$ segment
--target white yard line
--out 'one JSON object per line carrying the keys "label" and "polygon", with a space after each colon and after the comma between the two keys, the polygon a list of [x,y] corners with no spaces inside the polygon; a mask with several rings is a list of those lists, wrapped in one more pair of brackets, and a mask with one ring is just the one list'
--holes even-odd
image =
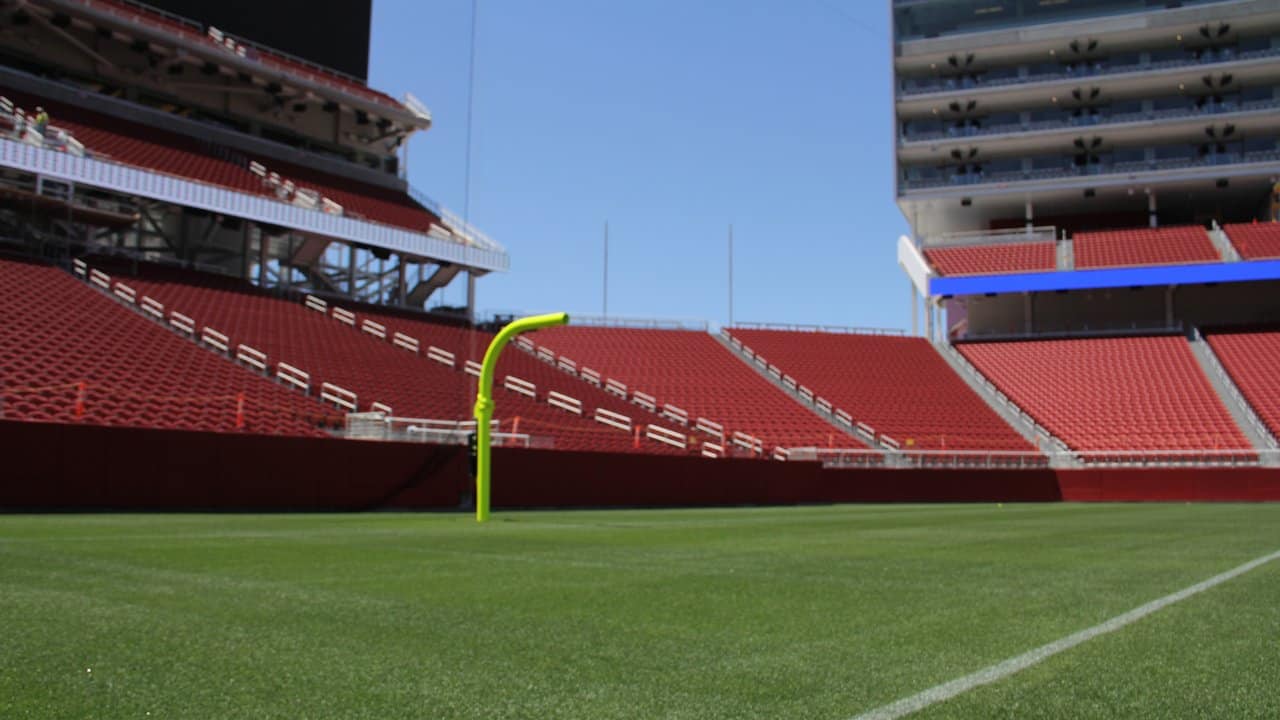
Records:
{"label": "white yard line", "polygon": [[1155,612],[1233,579],[1260,566],[1280,558],[1280,550],[1246,563],[1209,579],[1143,605],[1099,624],[985,668],[976,672],[936,686],[909,697],[856,716],[853,720],[895,720],[948,700],[978,687],[998,681],[1042,662],[1051,657],[1102,635],[1116,631],[1142,619]]}

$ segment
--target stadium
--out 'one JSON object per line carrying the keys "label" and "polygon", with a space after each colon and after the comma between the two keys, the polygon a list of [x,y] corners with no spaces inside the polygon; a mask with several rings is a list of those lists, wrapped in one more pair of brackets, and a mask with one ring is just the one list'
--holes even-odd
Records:
{"label": "stadium", "polygon": [[136,717],[1275,717],[1280,542],[1280,209],[1280,3],[1272,0],[891,0],[894,197],[909,230],[890,244],[912,299],[910,330],[791,324],[542,316],[547,327],[517,334],[520,313],[481,313],[476,297],[490,276],[520,272],[504,244],[408,182],[408,140],[434,129],[429,98],[394,97],[369,85],[372,3],[260,3],[189,0],[8,0],[0,4],[0,612],[0,715]]}

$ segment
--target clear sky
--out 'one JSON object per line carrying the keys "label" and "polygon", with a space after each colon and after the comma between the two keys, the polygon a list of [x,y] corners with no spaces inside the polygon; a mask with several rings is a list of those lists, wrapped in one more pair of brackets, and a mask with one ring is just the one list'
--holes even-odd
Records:
{"label": "clear sky", "polygon": [[[602,239],[606,220],[610,226],[609,315],[707,320],[716,326],[728,321],[727,231],[734,225],[734,320],[904,328],[910,324],[909,283],[896,264],[896,239],[907,227],[894,203],[889,2],[874,0],[478,0],[470,204],[470,220],[508,248],[512,270],[480,279],[477,304],[481,311],[556,310],[599,315],[602,309]],[[434,127],[411,142],[409,167],[412,184],[461,214],[464,208],[470,0],[374,0],[370,83],[397,96],[411,91],[433,111]],[[465,289],[457,282],[445,291],[447,304],[465,304]]]}

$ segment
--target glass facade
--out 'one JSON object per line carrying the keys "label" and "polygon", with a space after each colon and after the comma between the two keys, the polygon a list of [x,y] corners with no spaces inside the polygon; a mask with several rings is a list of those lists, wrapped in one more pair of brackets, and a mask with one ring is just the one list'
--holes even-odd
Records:
{"label": "glass facade", "polygon": [[903,41],[1072,20],[1083,18],[1207,4],[1227,0],[894,0],[893,10],[896,41]]}

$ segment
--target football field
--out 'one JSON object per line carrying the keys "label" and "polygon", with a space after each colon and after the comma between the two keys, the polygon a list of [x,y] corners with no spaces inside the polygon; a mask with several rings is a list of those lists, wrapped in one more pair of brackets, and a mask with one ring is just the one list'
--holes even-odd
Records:
{"label": "football field", "polygon": [[1280,505],[1055,505],[852,506],[653,511],[498,512],[487,526],[457,514],[280,515],[0,515],[0,718],[761,718],[1180,717],[1275,718],[1280,705]]}

